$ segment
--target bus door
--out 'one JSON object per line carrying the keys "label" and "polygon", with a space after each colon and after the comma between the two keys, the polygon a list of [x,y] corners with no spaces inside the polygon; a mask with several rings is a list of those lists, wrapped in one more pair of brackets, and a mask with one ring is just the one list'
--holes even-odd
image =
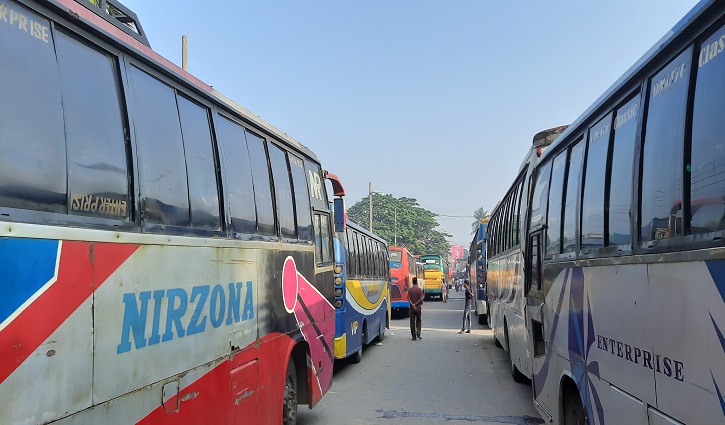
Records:
{"label": "bus door", "polygon": [[536,392],[537,386],[535,381],[537,372],[541,370],[544,362],[547,348],[544,331],[544,294],[542,286],[543,280],[543,262],[544,230],[540,229],[528,235],[527,248],[525,254],[525,286],[526,302],[525,313],[526,324],[529,334],[529,351],[532,355],[532,383],[535,398],[539,396]]}

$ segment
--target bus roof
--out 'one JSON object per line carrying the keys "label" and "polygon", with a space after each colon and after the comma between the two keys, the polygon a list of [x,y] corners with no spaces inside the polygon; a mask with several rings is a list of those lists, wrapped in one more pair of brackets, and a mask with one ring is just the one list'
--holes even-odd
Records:
{"label": "bus roof", "polygon": [[354,230],[364,234],[370,237],[383,243],[387,246],[389,244],[384,239],[377,235],[371,232],[365,228],[354,222],[348,219],[347,222],[348,227],[352,228]]}

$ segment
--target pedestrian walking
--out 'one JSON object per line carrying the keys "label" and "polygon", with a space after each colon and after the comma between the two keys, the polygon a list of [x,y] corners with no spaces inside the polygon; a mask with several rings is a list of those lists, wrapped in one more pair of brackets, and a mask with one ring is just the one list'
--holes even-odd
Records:
{"label": "pedestrian walking", "polygon": [[[466,279],[463,283],[464,290],[465,294],[465,303],[463,317],[463,322],[461,331],[459,331],[459,334],[466,333],[470,333],[471,323],[471,309],[473,298],[473,293],[470,287],[470,282]],[[465,329],[467,323],[467,330]]]}
{"label": "pedestrian walking", "polygon": [[448,296],[448,286],[446,283],[445,279],[442,279],[441,290],[441,294],[442,302],[447,302]]}
{"label": "pedestrian walking", "polygon": [[424,292],[418,285],[417,276],[412,278],[413,286],[408,291],[408,298],[410,309],[410,327],[413,342],[417,339],[422,339],[421,334],[422,321],[421,317]]}

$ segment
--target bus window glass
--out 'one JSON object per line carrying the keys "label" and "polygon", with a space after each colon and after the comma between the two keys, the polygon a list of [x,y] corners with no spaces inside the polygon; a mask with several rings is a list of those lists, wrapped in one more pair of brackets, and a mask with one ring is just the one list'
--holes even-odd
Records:
{"label": "bus window glass", "polygon": [[264,235],[276,235],[275,224],[275,218],[270,181],[268,162],[263,139],[249,131],[245,131],[252,171],[257,217],[257,232]]}
{"label": "bus window glass", "polygon": [[611,168],[609,190],[608,213],[608,245],[622,245],[631,243],[630,218],[631,195],[634,153],[640,97],[636,96],[616,111],[614,122],[614,135],[612,143]]}
{"label": "bus window glass", "polygon": [[64,134],[63,110],[57,64],[50,22],[15,3],[10,3],[27,17],[48,31],[45,39],[18,35],[18,25],[0,24],[0,49],[2,53],[0,90],[0,206],[63,213],[67,212],[66,149]]}
{"label": "bus window glass", "polygon": [[322,243],[323,245],[322,239],[321,218],[321,214],[315,214],[314,219],[313,217],[313,222],[315,233],[316,260],[316,264],[321,264],[325,261],[323,259],[322,248]]}
{"label": "bus window glass", "polygon": [[56,32],[56,45],[63,98],[69,169],[68,182],[70,193],[70,212],[74,214],[126,219],[130,216],[128,161],[124,132],[124,116],[122,112],[116,62],[113,58],[90,47],[61,32]]}
{"label": "bus window glass", "polygon": [[567,175],[567,184],[565,190],[565,201],[563,221],[562,252],[572,252],[576,250],[576,238],[575,238],[577,227],[577,202],[579,198],[579,193],[584,154],[584,144],[581,140],[570,149],[569,165]]}
{"label": "bus window glass", "polygon": [[318,214],[319,217],[320,227],[319,226],[320,234],[319,240],[320,244],[321,262],[323,263],[327,263],[331,261],[330,235],[329,222],[329,218],[327,214]]}
{"label": "bus window glass", "polygon": [[516,229],[517,225],[516,218],[516,209],[518,205],[518,195],[519,185],[514,186],[514,190],[511,194],[509,215],[510,227],[509,243],[510,247],[516,246]]}
{"label": "bus window glass", "polygon": [[586,166],[582,204],[581,248],[604,246],[604,199],[606,170],[609,140],[611,132],[611,123],[612,115],[610,114],[589,130]]}
{"label": "bus window glass", "polygon": [[177,226],[190,226],[190,218],[186,168],[179,116],[174,89],[132,65],[129,72],[134,111],[134,128],[138,150],[142,217],[148,223]]}
{"label": "bus window glass", "polygon": [[533,228],[546,222],[546,215],[549,190],[549,182],[551,171],[551,166],[552,162],[550,161],[538,168],[536,180],[532,197],[532,201],[530,223],[530,227]]}
{"label": "bus window glass", "polygon": [[243,128],[219,114],[218,126],[221,150],[224,157],[223,163],[226,182],[224,193],[230,209],[231,227],[233,232],[250,234],[256,232],[256,215],[254,203],[254,194],[249,156]]}
{"label": "bus window glass", "polygon": [[347,228],[345,233],[346,233],[347,246],[348,246],[346,262],[348,276],[355,276],[357,272],[356,269],[356,251],[354,238],[352,232],[350,228]]}
{"label": "bus window glass", "polygon": [[502,246],[502,250],[505,251],[510,247],[509,243],[510,227],[511,223],[510,222],[510,196],[506,196],[503,202],[502,215],[502,227],[501,236]]}
{"label": "bus window glass", "polygon": [[402,262],[402,253],[399,251],[395,250],[391,250],[390,253],[390,261],[393,262]]}
{"label": "bus window glass", "polygon": [[682,188],[683,146],[689,77],[692,49],[688,49],[657,74],[650,81],[649,95],[642,159],[640,222],[640,238],[644,241],[674,237],[682,234],[682,208],[681,204]]}
{"label": "bus window glass", "polygon": [[521,219],[521,209],[522,195],[523,197],[525,179],[521,179],[521,180],[518,186],[518,192],[516,204],[515,229],[515,238],[514,243],[519,246],[520,243],[520,235],[522,226]]}
{"label": "bus window glass", "polygon": [[692,135],[690,218],[691,233],[702,233],[725,229],[725,218],[723,214],[725,199],[725,120],[721,117],[725,116],[725,81],[722,77],[725,72],[725,55],[721,53],[714,56],[713,52],[721,51],[720,44],[725,37],[725,26],[703,43],[700,50],[694,99]]}
{"label": "bus window glass", "polygon": [[288,154],[293,183],[298,237],[301,240],[313,241],[313,236],[310,201],[304,166],[303,161],[293,155]]}
{"label": "bus window glass", "polygon": [[322,171],[319,164],[313,162],[308,159],[305,159],[305,168],[307,172],[307,177],[308,181],[311,204],[314,209],[324,211],[329,209],[329,204],[326,193],[326,186],[324,182]]}
{"label": "bus window glass", "polygon": [[177,100],[186,156],[187,171],[189,176],[189,194],[191,210],[191,228],[210,230],[219,230],[221,225],[218,190],[215,161],[209,119],[209,113],[207,109],[183,97],[179,96]]}
{"label": "bus window glass", "polygon": [[288,238],[296,238],[294,210],[290,180],[290,175],[285,152],[274,144],[268,143],[269,155],[274,182],[276,206],[277,206],[277,216],[280,224],[281,236]]}
{"label": "bus window glass", "polygon": [[553,166],[551,178],[550,191],[548,204],[549,208],[547,221],[546,242],[546,257],[549,258],[553,255],[561,253],[561,244],[562,222],[561,223],[564,182],[566,167],[567,151],[563,151],[556,156],[553,162]]}

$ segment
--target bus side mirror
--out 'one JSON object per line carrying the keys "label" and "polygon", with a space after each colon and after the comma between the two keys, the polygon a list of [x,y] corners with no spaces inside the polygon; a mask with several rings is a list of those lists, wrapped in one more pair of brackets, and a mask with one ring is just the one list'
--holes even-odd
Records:
{"label": "bus side mirror", "polygon": [[335,232],[344,232],[346,228],[346,220],[345,205],[344,198],[339,197],[334,199],[334,212]]}

